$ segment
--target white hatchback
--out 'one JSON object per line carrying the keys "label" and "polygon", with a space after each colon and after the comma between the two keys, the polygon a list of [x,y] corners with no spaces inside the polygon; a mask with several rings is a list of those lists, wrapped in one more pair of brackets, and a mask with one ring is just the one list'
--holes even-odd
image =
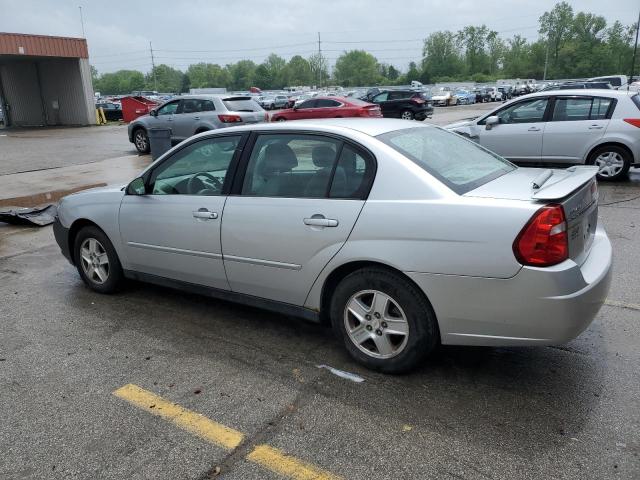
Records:
{"label": "white hatchback", "polygon": [[604,180],[618,180],[626,176],[631,166],[640,166],[640,95],[635,92],[608,90],[563,90],[540,92],[520,97],[474,120],[456,123],[445,127],[475,141],[498,154],[516,163],[589,164],[599,166],[598,178]]}

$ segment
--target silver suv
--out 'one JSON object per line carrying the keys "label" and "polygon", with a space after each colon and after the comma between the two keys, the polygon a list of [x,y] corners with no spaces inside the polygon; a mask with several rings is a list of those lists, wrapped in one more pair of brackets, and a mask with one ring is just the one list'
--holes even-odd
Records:
{"label": "silver suv", "polygon": [[178,143],[195,134],[227,127],[263,122],[268,120],[268,116],[262,107],[249,96],[215,95],[193,95],[171,100],[151,111],[149,115],[142,116],[129,124],[128,129],[129,141],[133,143],[140,153],[149,153],[150,147],[148,132],[150,128],[170,128],[172,132],[172,143]]}

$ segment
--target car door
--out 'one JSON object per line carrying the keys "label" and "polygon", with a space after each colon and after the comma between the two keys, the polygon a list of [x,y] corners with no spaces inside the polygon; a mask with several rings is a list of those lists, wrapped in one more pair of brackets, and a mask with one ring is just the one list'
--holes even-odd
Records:
{"label": "car door", "polygon": [[316,113],[315,118],[332,118],[341,116],[340,107],[343,104],[335,100],[329,99],[318,99],[315,107]]}
{"label": "car door", "polygon": [[222,228],[222,245],[226,272],[232,291],[296,305],[302,305],[313,283],[321,271],[346,241],[364,204],[375,170],[374,159],[356,147],[339,139],[317,134],[295,133],[262,133],[256,136],[252,151],[246,153],[232,194],[227,200]]}
{"label": "car door", "polygon": [[515,162],[537,162],[541,160],[543,137],[549,108],[549,99],[545,97],[538,97],[511,104],[501,109],[495,114],[499,119],[499,123],[491,126],[490,130],[486,130],[485,123],[486,117],[478,123],[477,133],[479,143],[483,146],[508,159]]}
{"label": "car door", "polygon": [[216,288],[229,289],[223,265],[220,238],[220,224],[231,176],[245,137],[240,134],[229,134],[202,139],[187,144],[144,175],[147,193],[140,195],[124,195],[119,214],[120,233],[130,268],[138,272]]}
{"label": "car door", "polygon": [[383,116],[386,117],[392,116],[393,109],[390,104],[389,97],[389,92],[387,91],[378,94],[372,98],[371,102],[379,105],[381,109]]}
{"label": "car door", "polygon": [[175,140],[181,141],[193,135],[195,131],[194,125],[200,119],[201,111],[201,100],[192,98],[189,98],[180,100],[180,104],[176,113],[173,119],[173,136]]}
{"label": "car door", "polygon": [[180,100],[177,100],[166,103],[157,109],[157,115],[149,117],[149,128],[168,128],[172,129],[172,139],[173,137],[173,122],[177,112],[179,105]]}
{"label": "car door", "polygon": [[315,118],[317,111],[316,105],[318,100],[314,99],[310,99],[303,102],[296,108],[289,112],[288,113],[288,117],[293,120],[294,119],[306,119]]}
{"label": "car door", "polygon": [[614,99],[603,97],[579,96],[556,96],[553,102],[553,111],[544,131],[542,157],[543,161],[566,163],[582,163],[588,153],[604,134],[608,126],[613,108]]}

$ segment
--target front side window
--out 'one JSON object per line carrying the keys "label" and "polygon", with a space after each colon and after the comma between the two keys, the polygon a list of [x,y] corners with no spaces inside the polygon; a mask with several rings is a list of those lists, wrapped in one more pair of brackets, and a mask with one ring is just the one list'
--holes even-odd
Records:
{"label": "front side window", "polygon": [[388,100],[389,92],[384,92],[377,95],[373,98],[373,102],[376,103],[382,102]]}
{"label": "front side window", "polygon": [[340,106],[340,103],[336,101],[328,99],[318,99],[317,102],[316,107],[319,108],[332,108]]}
{"label": "front side window", "polygon": [[242,189],[242,195],[250,196],[267,197],[322,198],[327,195],[341,142],[327,137],[301,134],[273,134],[259,136],[253,148],[247,167]]}
{"label": "front side window", "polygon": [[548,102],[548,98],[540,98],[517,103],[506,108],[497,113],[501,124],[530,123],[543,122],[545,113]]}
{"label": "front side window", "polygon": [[463,194],[507,173],[516,168],[513,164],[470,141],[465,139],[454,133],[437,128],[425,127],[418,127],[389,132],[378,136],[379,139],[405,156],[446,185],[458,194]]}
{"label": "front side window", "polygon": [[313,108],[316,106],[317,100],[313,99],[309,100],[307,100],[301,103],[298,107],[300,109],[304,109]]}
{"label": "front side window", "polygon": [[155,195],[220,195],[231,162],[241,140],[241,136],[226,136],[204,139],[194,143],[178,151],[154,170],[151,177],[151,193]]}
{"label": "front side window", "polygon": [[158,115],[168,115],[175,114],[177,110],[179,103],[179,101],[175,101],[170,103],[166,104],[158,109]]}

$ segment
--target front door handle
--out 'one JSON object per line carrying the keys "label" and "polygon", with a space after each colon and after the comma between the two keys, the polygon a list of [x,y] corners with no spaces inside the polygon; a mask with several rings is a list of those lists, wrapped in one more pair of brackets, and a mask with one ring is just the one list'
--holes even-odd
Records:
{"label": "front door handle", "polygon": [[204,220],[215,219],[219,218],[217,212],[211,212],[205,209],[199,209],[201,210],[193,211],[192,213],[194,218],[202,219]]}
{"label": "front door handle", "polygon": [[311,226],[330,227],[337,227],[339,223],[337,219],[328,219],[323,216],[315,215],[310,218],[306,218],[303,220],[305,225]]}
{"label": "front door handle", "polygon": [[527,130],[531,132],[536,132],[540,131],[540,128],[536,127],[532,127]]}
{"label": "front door handle", "polygon": [[601,129],[604,127],[600,125],[592,125],[588,128],[591,129]]}
{"label": "front door handle", "polygon": [[194,119],[195,120],[200,120],[200,117],[199,116],[195,116]]}

